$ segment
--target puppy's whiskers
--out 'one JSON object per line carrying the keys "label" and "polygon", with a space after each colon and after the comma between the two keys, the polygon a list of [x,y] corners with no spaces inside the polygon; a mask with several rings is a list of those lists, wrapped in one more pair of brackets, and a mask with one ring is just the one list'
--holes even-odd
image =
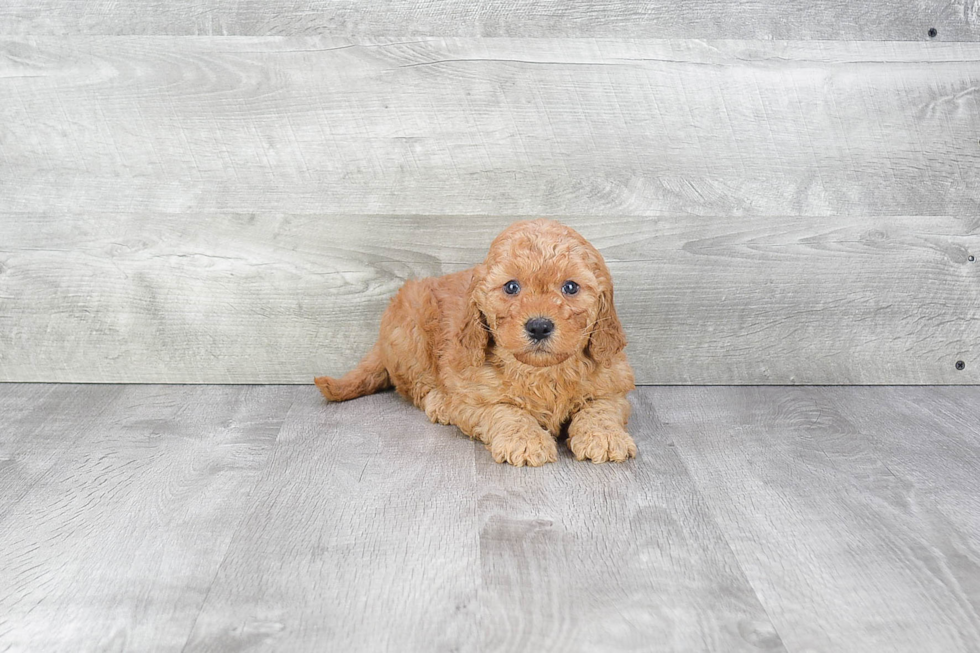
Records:
{"label": "puppy's whiskers", "polygon": [[612,320],[612,317],[602,317],[604,318],[599,318],[595,320],[592,324],[589,329],[586,330],[586,335],[591,337],[596,331],[600,323],[605,321]]}

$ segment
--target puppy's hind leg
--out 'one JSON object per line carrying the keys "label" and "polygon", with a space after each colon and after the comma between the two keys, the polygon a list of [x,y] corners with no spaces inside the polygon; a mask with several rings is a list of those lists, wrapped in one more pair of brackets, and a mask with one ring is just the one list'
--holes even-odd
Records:
{"label": "puppy's hind leg", "polygon": [[381,353],[381,345],[379,341],[356,367],[339,379],[324,376],[315,378],[314,382],[328,401],[343,401],[374,393],[391,386],[389,375],[383,361]]}

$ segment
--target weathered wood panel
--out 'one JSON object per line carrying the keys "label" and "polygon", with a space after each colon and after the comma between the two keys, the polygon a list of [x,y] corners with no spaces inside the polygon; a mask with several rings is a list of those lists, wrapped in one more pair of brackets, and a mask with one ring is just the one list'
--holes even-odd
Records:
{"label": "weathered wood panel", "polygon": [[405,278],[457,270],[481,259],[491,236],[514,216],[565,215],[610,254],[640,381],[659,383],[977,383],[977,268],[975,262],[980,194],[980,44],[774,43],[557,39],[479,39],[351,40],[330,38],[50,38],[13,39],[0,44],[0,211],[0,380],[304,382],[315,373],[340,373],[368,349],[384,303]]}
{"label": "weathered wood panel", "polygon": [[277,212],[326,214],[609,215],[980,215],[980,43],[781,42],[558,39],[447,39],[353,40],[338,38],[48,37],[7,40],[0,45],[0,169],[3,209],[9,211]]}
{"label": "weathered wood panel", "polygon": [[[0,414],[0,430],[18,449],[10,464],[0,465],[0,490],[22,497],[0,516],[0,650],[91,651],[179,650],[185,643],[245,508],[244,499],[258,480],[294,394],[283,388],[228,387],[210,388],[141,386],[126,388],[84,387],[75,396],[51,406],[27,400],[36,410],[12,425]],[[6,475],[8,468],[43,468],[42,473]],[[60,386],[48,398],[71,393],[72,387]],[[92,403],[86,407],[79,399],[88,397]]]}
{"label": "weathered wood panel", "polygon": [[[958,396],[972,396],[970,402],[931,415],[919,403],[934,394],[936,389],[778,388],[649,388],[639,396],[655,405],[664,438],[671,439],[712,511],[733,552],[789,651],[888,651],[971,652],[980,649],[980,546],[975,498],[966,501],[956,479],[943,476],[945,469],[978,477],[977,409],[980,390],[956,388]],[[955,436],[964,423],[972,425],[972,439]],[[887,417],[894,410],[913,420]]]}
{"label": "weathered wood panel", "polygon": [[[492,237],[511,220],[497,217],[403,217],[201,214],[52,214],[0,214],[0,380],[48,381],[309,383],[314,374],[340,374],[367,352],[377,333],[381,312],[403,280],[465,269],[482,260]],[[677,216],[672,218],[567,218],[605,254],[617,284],[617,305],[631,341],[628,351],[641,383],[830,384],[977,383],[980,379],[980,264],[969,259],[980,251],[980,219],[943,217],[842,217],[838,218]]]}
{"label": "weathered wood panel", "polygon": [[794,0],[767,2],[720,0],[644,2],[640,0],[617,0],[561,3],[550,0],[289,0],[273,3],[262,0],[146,0],[122,3],[106,0],[6,0],[0,8],[0,34],[69,34],[276,35],[319,34],[359,36],[456,36],[601,37],[888,40],[927,39],[930,26],[938,29],[937,40],[980,40],[980,4],[975,0],[885,0],[881,2],[837,0]]}

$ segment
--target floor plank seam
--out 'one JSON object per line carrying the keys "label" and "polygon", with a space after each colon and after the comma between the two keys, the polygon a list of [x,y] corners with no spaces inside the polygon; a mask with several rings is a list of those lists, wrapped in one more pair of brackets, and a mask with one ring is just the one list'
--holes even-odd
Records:
{"label": "floor plank seam", "polygon": [[[705,507],[714,527],[721,537],[730,555],[737,565],[743,577],[745,582],[754,594],[758,603],[787,653],[792,653],[786,643],[786,639],[777,624],[768,605],[764,602],[759,590],[747,573],[740,557],[732,546],[727,533],[718,517],[714,506],[709,500],[704,490],[698,482],[680,448],[675,441],[671,438],[672,449]],[[649,407],[655,413],[655,407]],[[644,401],[650,401],[645,397]]]}
{"label": "floor plank seam", "polygon": [[[243,509],[238,521],[233,530],[221,555],[221,561],[216,565],[210,582],[198,609],[195,617],[187,631],[187,636],[181,649],[181,653],[186,653],[190,644],[198,622],[207,604],[213,588],[228,559],[228,555],[237,539],[248,516],[248,509]],[[256,475],[253,486],[243,498],[243,503],[248,507],[255,491],[267,477],[270,471],[270,463],[273,457],[284,427],[296,403],[295,399],[289,403],[289,407],[283,414],[274,442],[265,458],[262,473]]]}

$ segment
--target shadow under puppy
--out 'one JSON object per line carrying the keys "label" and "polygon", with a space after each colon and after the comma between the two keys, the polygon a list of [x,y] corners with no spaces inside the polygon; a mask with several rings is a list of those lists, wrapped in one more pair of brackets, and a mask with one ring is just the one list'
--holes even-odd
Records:
{"label": "shadow under puppy", "polygon": [[543,219],[512,224],[494,240],[484,263],[471,269],[441,277],[407,281],[390,303],[382,319],[379,340],[356,368],[341,378],[318,377],[314,381],[328,401],[344,401],[392,386],[425,412],[433,422],[456,425],[468,435],[486,444],[496,462],[535,466],[557,460],[556,438],[566,426],[569,448],[579,460],[619,462],[636,455],[636,444],[624,428],[631,409],[625,395],[634,388],[634,377],[623,350],[627,342],[614,308],[612,279],[600,253],[577,232],[557,222]]}

